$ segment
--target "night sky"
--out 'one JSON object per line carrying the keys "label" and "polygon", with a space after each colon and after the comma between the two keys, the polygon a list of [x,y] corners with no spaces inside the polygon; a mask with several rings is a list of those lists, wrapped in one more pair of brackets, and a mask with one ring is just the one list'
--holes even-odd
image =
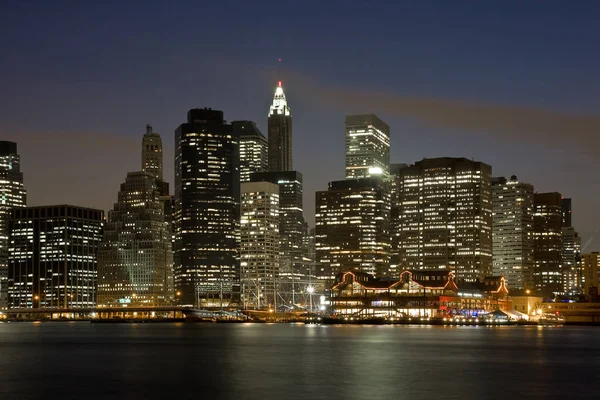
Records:
{"label": "night sky", "polygon": [[[490,163],[496,176],[516,174],[521,180],[534,184],[537,191],[557,191],[573,199],[573,223],[586,241],[600,229],[600,211],[596,205],[600,190],[600,52],[600,3],[592,1],[496,2],[357,1],[31,1],[0,1],[0,139],[18,141],[29,204],[69,203],[109,210],[128,171],[140,170],[140,144],[147,122],[162,136],[165,147],[165,178],[173,184],[173,133],[190,108],[205,106],[224,110],[226,120],[253,119],[266,134],[267,114],[278,76],[282,77],[292,112],[295,168],[304,174],[306,218],[314,222],[314,191],[326,189],[328,181],[344,179],[344,114],[374,112],[392,127],[392,161],[411,163],[426,157],[462,156]],[[584,251],[600,250],[600,233]],[[277,58],[285,60],[278,74]]]}

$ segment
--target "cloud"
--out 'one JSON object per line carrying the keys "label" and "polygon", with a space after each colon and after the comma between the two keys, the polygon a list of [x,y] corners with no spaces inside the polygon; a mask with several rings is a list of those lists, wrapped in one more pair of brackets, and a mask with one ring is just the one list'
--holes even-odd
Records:
{"label": "cloud", "polygon": [[463,131],[475,135],[487,134],[497,139],[511,142],[535,144],[561,150],[567,148],[598,157],[595,147],[600,144],[600,115],[579,114],[534,107],[503,105],[453,99],[418,97],[379,91],[344,88],[318,83],[300,74],[294,73],[289,76],[296,92],[300,92],[304,96],[325,104],[341,106],[345,112],[372,112],[413,119],[438,128]]}

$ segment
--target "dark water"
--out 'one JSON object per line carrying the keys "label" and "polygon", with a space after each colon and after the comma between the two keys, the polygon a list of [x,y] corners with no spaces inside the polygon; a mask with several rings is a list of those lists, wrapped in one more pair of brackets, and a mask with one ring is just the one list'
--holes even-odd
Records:
{"label": "dark water", "polygon": [[458,327],[325,326],[246,324],[170,324],[0,323],[0,399],[265,399],[553,399],[600,398],[600,328],[582,327],[498,327],[492,328]]}

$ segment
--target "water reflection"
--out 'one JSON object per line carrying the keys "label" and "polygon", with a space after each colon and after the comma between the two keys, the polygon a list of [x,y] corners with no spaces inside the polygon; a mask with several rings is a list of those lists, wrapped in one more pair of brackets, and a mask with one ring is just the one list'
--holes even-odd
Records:
{"label": "water reflection", "polygon": [[600,336],[594,328],[563,327],[558,329],[530,327],[336,326],[265,324],[144,324],[138,325],[71,323],[45,323],[37,325],[22,323],[0,325],[0,398],[37,398],[56,397],[90,399],[110,398],[145,399],[179,398],[258,399],[358,399],[435,398],[454,399],[477,398],[595,398],[594,392],[586,390],[600,372],[597,355],[600,351]]}

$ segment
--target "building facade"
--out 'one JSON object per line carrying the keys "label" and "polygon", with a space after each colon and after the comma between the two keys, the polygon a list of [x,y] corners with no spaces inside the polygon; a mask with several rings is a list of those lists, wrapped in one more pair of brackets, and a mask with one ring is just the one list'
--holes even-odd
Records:
{"label": "building facade", "polygon": [[346,162],[346,178],[351,179],[362,178],[374,176],[389,176],[390,130],[389,126],[374,114],[366,114],[364,115],[354,115],[346,116],[345,120],[346,130],[346,150],[345,154]]}
{"label": "building facade", "polygon": [[280,255],[279,262],[281,274],[306,273],[304,262],[303,238],[306,233],[306,225],[303,212],[303,179],[302,174],[296,171],[287,171],[283,172],[270,172],[251,174],[251,182],[269,182],[279,185],[279,211],[280,217],[279,221],[280,247]]}
{"label": "building facade", "polygon": [[401,243],[402,221],[400,217],[400,213],[401,205],[399,189],[401,185],[401,172],[403,169],[408,167],[408,165],[403,163],[390,164],[390,177],[389,181],[391,205],[390,218],[390,231],[391,243],[390,270],[393,271],[395,276],[401,271],[401,261],[400,257],[401,249]]}
{"label": "building facade", "polygon": [[491,167],[485,163],[473,161],[463,158],[436,158],[425,159],[405,168],[400,169],[395,179],[398,193],[398,207],[396,211],[401,225],[397,227],[399,248],[398,261],[402,269],[449,269],[455,272],[457,279],[472,281],[492,274],[492,206]]}
{"label": "building facade", "polygon": [[279,274],[279,218],[279,185],[268,182],[249,182],[241,184],[241,201],[242,213],[240,227],[241,232],[240,257],[241,282],[243,299],[246,306],[259,308],[269,308],[276,304],[276,291]]}
{"label": "building facade", "polygon": [[592,253],[581,254],[583,289],[583,295],[590,297],[598,297],[598,292],[600,272],[600,252],[592,252]]}
{"label": "building facade", "polygon": [[331,281],[339,272],[358,271],[381,277],[390,277],[390,200],[388,184],[377,178],[363,178],[361,179],[329,182],[329,190],[316,192],[315,248],[317,263],[317,275],[320,279]]}
{"label": "building facade", "polygon": [[542,290],[545,295],[549,295],[552,293],[559,293],[563,290],[562,271],[562,258],[563,252],[562,229],[563,220],[562,201],[562,197],[560,193],[553,192],[551,193],[534,193],[534,282],[537,290]]}
{"label": "building facade", "polygon": [[562,226],[565,227],[571,227],[572,225],[572,199],[570,198],[563,198],[562,201]]}
{"label": "building facade", "polygon": [[501,308],[506,310],[511,306],[508,297],[508,288],[503,277],[489,276],[475,282],[467,282],[456,279],[452,271],[444,270],[437,271],[405,270],[400,273],[399,279],[389,280],[380,280],[368,274],[359,272],[347,272],[336,276],[335,284],[331,288],[331,304],[332,314],[341,317],[361,318],[386,317],[390,318],[439,317],[449,318],[458,317],[479,317]]}
{"label": "building facade", "polygon": [[532,185],[519,181],[515,175],[508,180],[504,178],[494,178],[492,182],[493,198],[493,271],[494,275],[504,276],[509,286],[513,289],[534,289],[533,274],[534,261],[533,254],[534,228],[533,223],[533,203],[534,189]]}
{"label": "building facade", "polygon": [[268,115],[268,167],[270,172],[293,171],[292,154],[292,116],[283,89],[281,80],[279,81],[274,96]]}
{"label": "building facade", "polygon": [[142,161],[141,170],[150,173],[157,179],[163,181],[163,149],[161,136],[157,133],[153,132],[152,125],[146,125],[146,132],[143,137],[142,144]]}
{"label": "building facade", "polygon": [[583,279],[581,261],[581,238],[578,233],[573,227],[565,227],[563,226],[561,231],[562,235],[562,276],[563,284],[562,293],[566,295],[572,296],[580,294],[582,291],[582,283]]}
{"label": "building facade", "polygon": [[226,305],[239,300],[239,232],[240,210],[239,143],[230,124],[225,123],[222,111],[206,109],[190,109],[187,122],[179,126],[175,133],[175,164],[174,267],[176,292],[180,293],[179,304],[198,305]]}
{"label": "building facade", "polygon": [[16,207],[26,207],[26,193],[23,182],[23,174],[20,169],[20,157],[17,150],[17,143],[5,141],[0,141],[0,310],[8,307],[8,278],[9,236],[9,222],[11,214],[11,210]]}
{"label": "building facade", "polygon": [[268,143],[266,138],[260,131],[254,122],[250,121],[233,121],[232,124],[234,135],[239,138],[240,158],[240,178],[241,182],[249,182],[251,173],[268,171]]}
{"label": "building facade", "polygon": [[141,171],[129,173],[118,194],[118,199],[108,216],[108,222],[104,230],[103,239],[98,255],[98,306],[118,306],[122,304],[129,304],[133,306],[159,306],[171,304],[174,296],[172,267],[173,259],[169,221],[165,216],[157,180],[153,174]]}
{"label": "building facade", "polygon": [[83,308],[96,306],[97,268],[97,254],[102,237],[103,211],[67,205],[18,208],[12,209],[9,227],[10,236],[9,255],[9,281],[8,296],[10,308]]}

